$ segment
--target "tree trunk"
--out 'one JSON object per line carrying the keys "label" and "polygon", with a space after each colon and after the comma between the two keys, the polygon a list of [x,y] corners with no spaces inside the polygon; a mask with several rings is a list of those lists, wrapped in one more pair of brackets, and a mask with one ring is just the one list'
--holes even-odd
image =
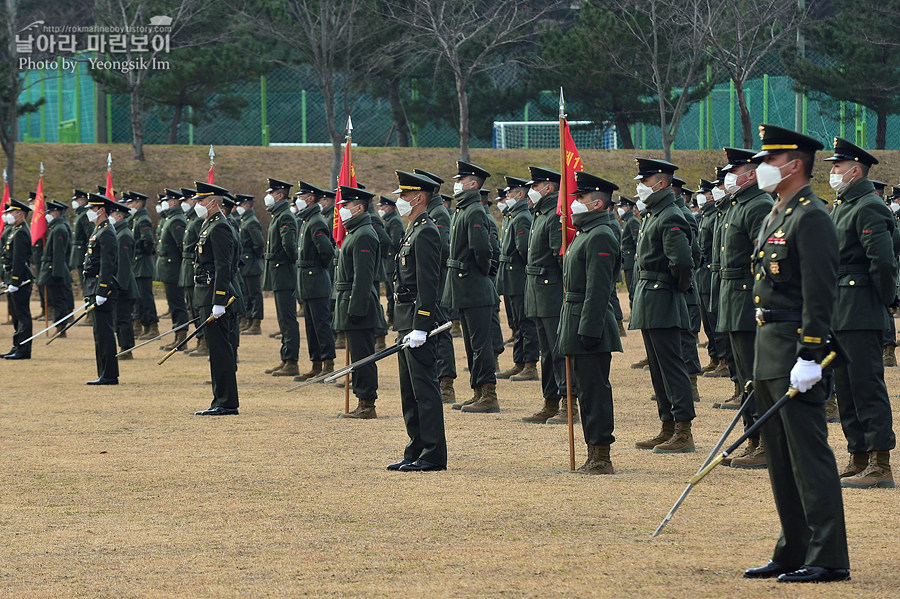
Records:
{"label": "tree trunk", "polygon": [[398,147],[409,147],[409,132],[407,123],[400,103],[399,86],[399,78],[395,78],[390,82],[389,97],[390,107],[394,126],[397,132]]}
{"label": "tree trunk", "polygon": [[464,79],[460,73],[455,75],[459,109],[459,121],[460,149],[459,160],[467,162],[470,161],[469,142],[469,107],[467,93],[467,80]]}
{"label": "tree trunk", "polygon": [[143,112],[142,109],[142,98],[139,83],[132,83],[130,97],[131,95],[131,108],[130,113],[133,135],[133,148],[134,152],[133,159],[141,161],[145,160],[143,149],[144,137]]}
{"label": "tree trunk", "polygon": [[748,149],[753,147],[753,132],[750,114],[744,91],[744,82],[740,82],[735,80],[734,85],[739,108],[742,130],[742,147]]}
{"label": "tree trunk", "polygon": [[621,112],[614,115],[613,121],[622,140],[623,149],[634,149],[634,143],[632,137],[627,116]]}
{"label": "tree trunk", "polygon": [[887,112],[883,109],[876,112],[877,117],[876,134],[876,149],[880,150],[884,150],[886,145],[886,138]]}
{"label": "tree trunk", "polygon": [[667,161],[671,161],[671,149],[672,141],[669,134],[663,96],[663,90],[658,90],[659,100],[660,126],[662,148],[664,152],[664,159]]}
{"label": "tree trunk", "polygon": [[341,145],[343,137],[336,127],[335,122],[335,114],[333,81],[331,81],[330,76],[320,76],[322,93],[323,93],[325,116],[328,129],[332,144],[333,153],[332,157],[331,174],[329,185],[336,185],[340,171],[342,158]]}
{"label": "tree trunk", "polygon": [[177,134],[182,115],[183,106],[180,104],[175,104],[173,117],[170,126],[168,141],[169,145],[177,145]]}

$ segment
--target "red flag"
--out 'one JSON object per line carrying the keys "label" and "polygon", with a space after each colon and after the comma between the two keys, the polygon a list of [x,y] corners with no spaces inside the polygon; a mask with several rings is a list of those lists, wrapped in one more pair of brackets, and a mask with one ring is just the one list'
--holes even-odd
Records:
{"label": "red flag", "polygon": [[46,211],[43,189],[43,178],[41,177],[38,184],[35,197],[32,218],[30,226],[32,245],[44,238],[47,230]]}
{"label": "red flag", "polygon": [[[569,195],[576,189],[575,172],[584,170],[583,164],[580,157],[579,152],[571,136],[568,121],[564,121],[564,141],[565,169],[564,175],[566,182],[566,189],[567,197],[564,198],[561,193],[558,200],[557,215],[567,215],[566,222],[566,228],[567,244],[573,240],[576,230],[571,220],[571,206],[574,196]],[[562,255],[562,247],[560,253]]]}
{"label": "red flag", "polygon": [[[4,177],[4,188],[3,192],[2,199],[0,199],[0,214],[6,208],[9,202],[10,196],[8,184]],[[4,221],[0,218],[0,232],[1,234],[5,225]],[[5,176],[5,170],[4,173]]]}
{"label": "red flag", "polygon": [[214,167],[211,163],[208,173],[208,183],[210,184],[214,184]]}
{"label": "red flag", "polygon": [[111,169],[108,168],[106,180],[106,197],[111,200],[115,201],[114,191],[112,181],[111,173]]}
{"label": "red flag", "polygon": [[354,169],[351,158],[351,150],[352,142],[349,136],[345,145],[344,158],[338,180],[338,188],[336,195],[333,218],[333,237],[339,249],[346,235],[346,231],[339,215],[339,203],[341,199],[340,186],[356,187],[357,182]]}

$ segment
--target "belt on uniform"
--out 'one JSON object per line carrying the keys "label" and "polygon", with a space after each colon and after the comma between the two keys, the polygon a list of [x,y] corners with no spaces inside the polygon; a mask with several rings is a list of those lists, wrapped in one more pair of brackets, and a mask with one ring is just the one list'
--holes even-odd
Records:
{"label": "belt on uniform", "polygon": [[568,291],[564,293],[564,301],[568,302],[579,303],[583,303],[585,298],[585,293],[569,292]]}
{"label": "belt on uniform", "polygon": [[654,271],[641,270],[639,273],[639,280],[652,280],[671,283],[677,283],[676,278],[671,273]]}
{"label": "belt on uniform", "polygon": [[514,261],[514,257],[510,255],[511,256],[507,256],[501,255],[499,258],[499,262],[504,263],[510,263]]}
{"label": "belt on uniform", "polygon": [[849,264],[839,265],[838,270],[838,275],[841,276],[849,274],[869,274],[869,263],[857,263],[855,264]]}
{"label": "belt on uniform", "polygon": [[307,268],[316,267],[320,265],[319,262],[315,261],[298,261],[297,264],[300,268]]}
{"label": "belt on uniform", "polygon": [[417,292],[404,292],[402,293],[394,293],[394,299],[396,303],[414,303],[417,298]]}
{"label": "belt on uniform", "polygon": [[352,288],[352,282],[335,282],[335,289],[338,291],[342,291],[351,290]]}
{"label": "belt on uniform", "polygon": [[452,259],[447,259],[446,263],[447,267],[456,269],[461,270],[469,270],[470,266],[469,264],[465,262]]}
{"label": "belt on uniform", "polygon": [[538,276],[546,274],[546,267],[538,266],[526,265],[525,270],[527,275],[533,275]]}
{"label": "belt on uniform", "polygon": [[721,268],[721,278],[726,280],[743,279],[752,279],[752,272],[749,267],[745,268],[734,267],[732,268]]}
{"label": "belt on uniform", "polygon": [[756,322],[760,326],[767,323],[778,322],[802,322],[802,311],[798,310],[770,310],[757,308],[755,312]]}

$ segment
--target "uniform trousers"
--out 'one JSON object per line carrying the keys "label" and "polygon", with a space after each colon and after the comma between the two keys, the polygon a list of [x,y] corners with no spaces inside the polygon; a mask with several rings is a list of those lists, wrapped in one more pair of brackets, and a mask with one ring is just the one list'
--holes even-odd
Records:
{"label": "uniform trousers", "polygon": [[585,442],[589,445],[610,445],[615,441],[614,432],[614,415],[612,390],[609,378],[611,359],[611,352],[601,352],[603,353],[571,355],[573,377],[580,391],[580,409],[582,425]]}
{"label": "uniform trousers", "polygon": [[557,355],[555,351],[558,337],[559,317],[534,317],[534,321],[537,329],[540,351],[541,379],[543,398],[547,400],[555,400],[567,396],[566,379],[566,371],[565,356]]}
{"label": "uniform trousers", "polygon": [[109,294],[104,304],[95,308],[93,312],[92,324],[98,378],[118,378],[119,374],[118,363],[116,356],[115,315],[117,299],[115,294]]}
{"label": "uniform trousers", "polygon": [[277,322],[282,335],[280,357],[282,361],[297,361],[299,357],[299,324],[297,318],[296,301],[294,289],[274,290],[274,294]]}
{"label": "uniform trousers", "polygon": [[134,331],[132,321],[132,312],[134,308],[135,299],[121,297],[117,297],[115,315],[115,328],[116,336],[118,340],[119,348],[123,350],[134,347],[135,343]]}
{"label": "uniform trousers", "polygon": [[649,362],[652,385],[657,399],[659,417],[661,421],[674,421],[678,422],[693,421],[695,414],[691,384],[682,355],[682,330],[676,327],[648,329],[641,330]]}
{"label": "uniform trousers", "polygon": [[331,304],[329,297],[303,299],[304,320],[310,361],[317,362],[336,359],[335,344],[333,330],[331,326],[332,321]]}
{"label": "uniform trousers", "polygon": [[[373,362],[353,371],[351,375],[352,388],[355,396],[361,401],[368,401],[375,402],[377,398],[378,380],[377,363]],[[349,347],[351,362],[355,362],[373,354],[375,341],[375,329],[352,329],[344,331]]]}
{"label": "uniform trousers", "polygon": [[140,321],[142,325],[147,326],[158,323],[159,320],[155,303],[153,289],[153,282],[151,277],[140,277],[135,279],[137,285],[138,297],[135,302],[135,307],[134,318]]}
{"label": "uniform trousers", "polygon": [[[746,398],[745,387],[747,382],[752,380],[754,361],[756,331],[732,331],[728,334],[736,371],[734,375],[742,393],[742,405]],[[756,420],[756,411],[753,406],[749,406],[743,413],[742,417],[745,429],[751,426]]]}
{"label": "uniform trousers", "polygon": [[[398,353],[401,406],[409,441],[404,452],[404,459],[411,462],[420,459],[442,466],[447,466],[447,450],[442,403],[436,368],[436,353],[437,345],[434,338],[428,338],[424,345],[414,349],[406,348]],[[409,330],[398,331],[397,341],[400,342]]]}
{"label": "uniform trousers", "polygon": [[532,362],[537,362],[540,356],[539,351],[539,344],[536,327],[533,320],[525,316],[525,308],[524,295],[505,295],[504,299],[509,319],[510,328],[514,331],[513,356],[514,363],[521,364]]}
{"label": "uniform trousers", "polygon": [[[221,407],[238,409],[239,405],[238,390],[236,378],[236,350],[233,344],[233,333],[232,329],[236,327],[236,314],[227,307],[225,314],[209,323],[204,329],[209,351],[210,374],[212,386],[213,398],[209,408]],[[202,323],[211,315],[212,305],[201,305],[198,310]]]}
{"label": "uniform trousers", "polygon": [[492,330],[491,323],[495,307],[491,305],[460,309],[459,314],[462,330],[467,362],[470,374],[470,388],[479,388],[486,384],[496,383],[494,350],[491,338]]}
{"label": "uniform trousers", "polygon": [[185,301],[185,295],[184,288],[172,283],[164,283],[164,288],[166,300],[169,307],[173,328],[188,322],[188,314],[187,305]]}
{"label": "uniform trousers", "polygon": [[21,286],[17,292],[6,294],[8,300],[14,333],[13,338],[13,346],[18,352],[28,356],[31,356],[31,341],[23,345],[24,341],[33,335],[33,326],[32,317],[30,309],[30,296],[33,283],[28,284]]}

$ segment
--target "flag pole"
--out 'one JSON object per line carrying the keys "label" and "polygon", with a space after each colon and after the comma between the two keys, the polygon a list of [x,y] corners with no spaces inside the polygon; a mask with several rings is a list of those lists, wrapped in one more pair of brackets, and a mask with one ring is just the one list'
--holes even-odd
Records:
{"label": "flag pole", "polygon": [[[45,327],[49,326],[49,312],[48,287],[45,285],[43,289],[44,305]],[[42,181],[44,174],[44,166],[42,160],[40,163],[40,178]],[[46,249],[46,234],[45,232],[44,241],[44,249]],[[44,210],[44,217],[46,220],[46,207]],[[40,266],[38,264],[38,269]],[[49,331],[47,334],[49,335]]]}
{"label": "flag pole", "polygon": [[[568,243],[568,206],[567,197],[568,191],[567,186],[565,140],[564,135],[566,121],[565,106],[563,90],[561,86],[559,101],[560,166],[561,177],[559,193],[561,198],[562,212],[561,216],[562,234],[562,259],[564,264]],[[565,358],[566,380],[567,414],[568,424],[569,458],[570,472],[575,470],[574,426],[573,417],[572,392],[572,373],[571,356],[567,354]]]}
{"label": "flag pole", "polygon": [[214,184],[214,162],[215,154],[212,143],[210,144],[209,151],[210,169],[208,175],[208,183]]}
{"label": "flag pole", "polygon": [[[345,377],[344,386],[345,414],[350,412],[350,375],[349,371]],[[352,147],[352,131],[353,129],[351,117],[348,113],[346,140],[348,157]],[[344,334],[345,340],[345,365],[350,365],[350,342],[345,330]],[[337,210],[337,206],[335,206],[335,211]]]}

